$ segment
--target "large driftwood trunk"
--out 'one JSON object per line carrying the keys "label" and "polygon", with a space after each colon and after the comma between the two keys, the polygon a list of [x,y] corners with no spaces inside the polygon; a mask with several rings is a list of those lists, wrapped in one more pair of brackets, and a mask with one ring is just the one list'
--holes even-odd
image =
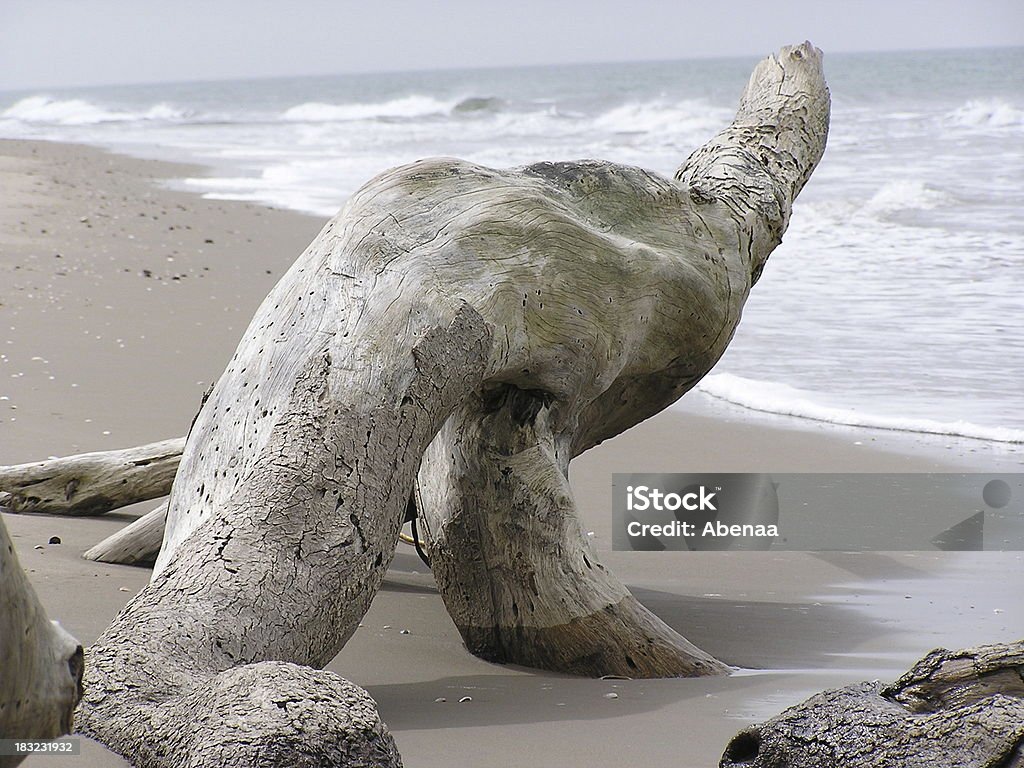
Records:
{"label": "large driftwood trunk", "polygon": [[[317,241],[274,293],[300,286],[312,331],[279,346],[283,352],[301,343],[313,347],[290,372],[286,392],[267,392],[268,407],[274,409],[274,426],[241,473],[209,487],[222,489],[215,515],[207,515],[142,592],[131,601],[88,653],[89,669],[80,717],[81,727],[140,765],[242,766],[286,764],[384,766],[401,764],[393,743],[365,692],[319,668],[332,658],[352,634],[381,581],[393,553],[420,455],[451,409],[481,377],[491,336],[478,314],[464,304],[415,312],[393,284],[391,300],[376,308],[358,300],[358,284],[348,301],[340,297],[345,281],[324,276],[311,284],[301,276],[332,249]],[[223,445],[214,436],[232,423],[209,418],[212,409],[225,408],[216,391],[196,428],[213,433],[200,443],[219,475],[239,465],[233,456],[216,457]],[[337,300],[346,310],[331,334],[316,331],[324,302]],[[409,329],[405,349],[382,344],[373,331],[384,327],[392,341],[399,329]],[[352,341],[344,361],[333,345],[344,339]],[[180,496],[187,474],[179,474],[171,501]],[[287,353],[275,362],[288,364]]]}
{"label": "large driftwood trunk", "polygon": [[[73,711],[81,696],[83,652],[79,643],[56,623],[49,620],[19,563],[2,517],[0,517],[0,739],[51,739],[71,732]],[[22,757],[0,756],[0,768],[8,768],[18,764]]]}
{"label": "large driftwood trunk", "polygon": [[439,588],[470,648],[490,658],[585,674],[625,673],[633,677],[725,673],[727,667],[691,645],[636,602],[599,560],[582,534],[566,479],[570,458],[667,406],[695,384],[725,352],[750,288],[786,227],[791,203],[824,151],[829,104],[818,51],[806,43],[758,65],[733,126],[691,157],[673,181],[629,166],[588,160],[498,171],[453,159],[426,160],[385,172],[356,193],[267,297],[192,428],[171,493],[163,542],[150,584],[134,598],[89,651],[81,727],[142,766],[319,764],[397,765],[395,747],[364,693],[318,668],[333,657],[355,629],[389,565],[411,495],[424,520]]}
{"label": "large driftwood trunk", "polygon": [[1024,642],[952,651],[934,650],[892,685],[868,682],[823,692],[760,725],[743,730],[730,742],[719,765],[723,768],[820,768],[825,765],[846,768],[1022,768],[1024,759]]}
{"label": "large driftwood trunk", "polygon": [[[469,648],[483,658],[587,675],[620,674],[635,677],[710,674],[723,671],[722,664],[695,648],[639,604],[599,560],[579,523],[567,478],[571,458],[663,409],[692,387],[720,359],[736,328],[745,299],[787,226],[792,204],[824,151],[830,108],[818,51],[806,43],[761,62],[753,74],[733,124],[688,159],[671,182],[633,168],[598,162],[538,164],[500,178],[516,199],[497,216],[479,208],[479,198],[458,189],[457,215],[498,236],[481,248],[517,288],[494,319],[509,346],[525,345],[520,364],[510,365],[453,414],[424,457],[416,489],[434,573],[447,606]],[[448,245],[453,260],[460,256],[458,245]]]}

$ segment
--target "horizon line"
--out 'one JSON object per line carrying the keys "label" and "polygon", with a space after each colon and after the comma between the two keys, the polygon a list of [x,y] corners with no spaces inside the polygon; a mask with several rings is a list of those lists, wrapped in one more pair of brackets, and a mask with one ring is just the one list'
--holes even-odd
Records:
{"label": "horizon line", "polygon": [[[645,64],[703,61],[731,61],[762,58],[770,53],[755,54],[714,54],[690,56],[682,58],[660,58],[616,59],[488,65],[457,65],[416,68],[374,69],[245,76],[241,75],[216,76],[207,78],[142,80],[136,81],[107,81],[86,83],[10,86],[0,83],[0,93],[19,93],[36,90],[55,89],[75,90],[108,87],[132,87],[152,85],[179,85],[220,83],[246,81],[266,81],[313,78],[434,73],[462,71],[483,71],[612,65]],[[940,53],[963,51],[991,51],[1024,48],[1023,44],[980,46],[973,45],[940,47],[864,49],[825,51],[825,56],[850,56],[871,54]]]}

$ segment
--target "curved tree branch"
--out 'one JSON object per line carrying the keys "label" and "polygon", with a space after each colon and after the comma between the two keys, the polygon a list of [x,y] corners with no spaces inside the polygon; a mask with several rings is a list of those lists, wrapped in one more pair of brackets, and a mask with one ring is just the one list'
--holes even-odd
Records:
{"label": "curved tree branch", "polygon": [[484,658],[580,674],[642,677],[723,673],[726,667],[690,644],[638,603],[603,565],[581,529],[567,479],[570,459],[663,409],[691,388],[720,359],[733,335],[749,291],[786,227],[793,201],[825,150],[830,100],[821,69],[821,53],[806,42],[762,61],[754,71],[733,124],[689,158],[672,182],[638,169],[603,162],[544,163],[500,175],[502,184],[518,193],[517,204],[490,220],[472,195],[447,204],[479,228],[508,234],[483,249],[522,292],[522,309],[505,306],[495,325],[516,317],[511,338],[526,338],[528,354],[490,381],[480,396],[464,403],[430,446],[419,474],[417,504],[425,518],[433,571],[448,608],[470,649]]}

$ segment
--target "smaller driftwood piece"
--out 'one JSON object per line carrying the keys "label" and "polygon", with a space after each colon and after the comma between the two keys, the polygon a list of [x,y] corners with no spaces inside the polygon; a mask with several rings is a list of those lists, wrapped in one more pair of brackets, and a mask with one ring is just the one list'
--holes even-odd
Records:
{"label": "smaller driftwood piece", "polygon": [[162,541],[167,512],[167,502],[163,501],[160,505],[89,549],[82,555],[85,559],[100,562],[131,565],[152,565],[159,551]]}
{"label": "smaller driftwood piece", "polygon": [[820,768],[825,765],[846,768],[932,768],[1023,768],[1024,760],[1024,641],[951,651],[940,649],[931,652],[894,683],[865,682],[819,693],[762,724],[745,729],[733,738],[720,761],[720,768]]}
{"label": "smaller driftwood piece", "polygon": [[[52,739],[71,732],[74,709],[82,695],[83,650],[81,645],[55,622],[50,621],[22,569],[2,518],[0,516],[0,739]],[[0,755],[0,768],[11,768],[21,762],[21,756]]]}
{"label": "smaller driftwood piece", "polygon": [[18,465],[0,467],[0,504],[10,511],[78,516],[97,515],[134,503],[159,498],[169,493],[176,473],[185,441],[182,437],[121,450],[97,452]]}

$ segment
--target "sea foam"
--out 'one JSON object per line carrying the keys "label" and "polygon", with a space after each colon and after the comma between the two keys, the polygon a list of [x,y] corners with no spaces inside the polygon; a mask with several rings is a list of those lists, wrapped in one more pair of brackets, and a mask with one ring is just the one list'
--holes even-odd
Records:
{"label": "sea foam", "polygon": [[813,394],[780,383],[760,381],[726,373],[706,376],[696,388],[704,394],[751,410],[833,424],[912,433],[941,435],[1015,444],[1024,443],[1024,430],[980,425],[962,420],[947,422],[922,418],[902,417],[866,413],[851,409],[825,405],[815,401]]}
{"label": "sea foam", "polygon": [[702,101],[656,99],[647,101],[626,103],[603,112],[594,118],[593,125],[600,130],[616,133],[651,133],[655,134],[699,131],[712,133],[726,126],[732,117],[732,110],[721,107],[714,107]]}
{"label": "sea foam", "polygon": [[866,211],[873,213],[889,212],[910,209],[929,210],[952,202],[949,196],[940,190],[935,189],[920,181],[908,179],[900,179],[887,182],[868,200],[864,207]]}

